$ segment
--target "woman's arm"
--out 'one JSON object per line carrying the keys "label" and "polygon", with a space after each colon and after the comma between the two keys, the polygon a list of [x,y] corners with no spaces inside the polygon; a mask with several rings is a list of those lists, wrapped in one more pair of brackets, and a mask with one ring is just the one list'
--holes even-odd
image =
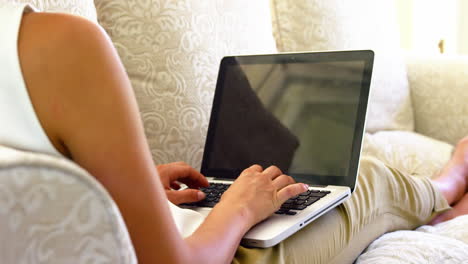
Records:
{"label": "woman's arm", "polygon": [[65,15],[35,13],[24,16],[19,39],[19,53],[24,77],[33,105],[43,127],[56,147],[97,178],[110,193],[120,209],[128,229],[140,263],[180,263],[187,259],[187,248],[172,221],[168,206],[145,140],[135,100],[127,77],[114,49],[105,35],[97,26],[83,19]]}
{"label": "woman's arm", "polygon": [[[131,85],[116,52],[108,38],[98,26],[81,18],[67,15],[33,13],[24,16],[19,39],[19,54],[24,77],[33,105],[41,123],[54,146],[97,178],[110,193],[120,209],[128,229],[140,263],[211,263],[230,262],[242,236],[251,226],[276,210],[282,201],[303,191],[303,186],[298,184],[288,185],[293,182],[290,177],[283,175],[276,167],[264,171],[257,166],[250,168],[224,196],[221,203],[215,207],[205,222],[193,235],[185,240],[180,236],[171,217],[164,190],[151,157]],[[251,205],[253,200],[262,205],[268,205],[263,208]],[[244,195],[243,199],[239,199],[238,195]]]}

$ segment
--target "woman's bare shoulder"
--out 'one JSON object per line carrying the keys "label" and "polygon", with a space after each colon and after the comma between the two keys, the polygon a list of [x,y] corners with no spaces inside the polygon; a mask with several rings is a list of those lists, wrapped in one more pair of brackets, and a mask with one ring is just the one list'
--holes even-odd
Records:
{"label": "woman's bare shoulder", "polygon": [[63,129],[69,127],[68,121],[72,117],[66,107],[67,100],[73,97],[75,102],[80,98],[75,94],[90,94],[85,90],[93,87],[89,84],[84,82],[84,77],[92,76],[91,70],[102,67],[99,63],[111,60],[115,61],[115,56],[109,55],[113,49],[112,43],[100,26],[84,18],[72,15],[56,13],[26,13],[23,18],[19,33],[18,46],[19,59],[25,83],[38,118],[42,126],[55,148],[63,154],[69,156],[68,150],[63,142]]}
{"label": "woman's bare shoulder", "polygon": [[[24,15],[19,36],[19,44],[20,51],[34,53],[38,50],[44,55],[54,55],[61,51],[70,56],[76,53],[68,52],[73,49],[84,49],[89,48],[93,45],[105,44],[109,40],[103,29],[95,23],[82,17],[63,13],[28,13]],[[21,50],[22,47],[26,49]]]}

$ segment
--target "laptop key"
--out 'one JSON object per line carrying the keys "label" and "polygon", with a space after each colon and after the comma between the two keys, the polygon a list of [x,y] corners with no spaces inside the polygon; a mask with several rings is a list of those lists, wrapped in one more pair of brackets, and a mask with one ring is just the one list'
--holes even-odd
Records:
{"label": "laptop key", "polygon": [[292,204],[283,204],[281,207],[281,209],[285,209],[290,210],[288,209],[293,209],[294,205]]}
{"label": "laptop key", "polygon": [[314,203],[320,199],[309,198],[304,204],[308,206]]}
{"label": "laptop key", "polygon": [[285,214],[288,215],[294,215],[298,213],[294,211],[293,211],[286,211]]}
{"label": "laptop key", "polygon": [[310,197],[311,196],[316,197],[323,197],[327,195],[328,194],[320,192],[318,193],[311,193]]}
{"label": "laptop key", "polygon": [[297,207],[296,205],[294,209],[297,210],[302,210],[306,208],[308,206],[304,205],[297,205]]}
{"label": "laptop key", "polygon": [[295,205],[301,205],[305,203],[305,200],[296,200],[294,204]]}
{"label": "laptop key", "polygon": [[286,211],[281,209],[277,211],[276,210],[275,214],[285,214]]}

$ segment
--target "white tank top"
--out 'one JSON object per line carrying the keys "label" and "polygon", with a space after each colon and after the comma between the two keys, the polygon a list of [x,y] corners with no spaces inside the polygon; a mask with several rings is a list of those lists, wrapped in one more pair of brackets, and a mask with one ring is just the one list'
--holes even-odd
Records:
{"label": "white tank top", "polygon": [[45,153],[57,156],[63,156],[55,148],[50,141],[42,127],[33,108],[22,74],[18,54],[18,35],[23,13],[34,11],[31,7],[25,4],[8,3],[2,2],[0,4],[0,128],[0,144],[14,148],[30,151]]}
{"label": "white tank top", "polygon": [[[18,149],[49,154],[56,156],[64,157],[52,144],[41,125],[31,102],[23,77],[19,60],[18,51],[18,35],[23,13],[35,11],[32,7],[26,4],[19,4],[8,2],[0,2],[0,145],[6,146]],[[204,219],[202,215],[194,211],[180,208],[169,202],[169,206],[174,220],[182,236],[186,237],[194,232]]]}

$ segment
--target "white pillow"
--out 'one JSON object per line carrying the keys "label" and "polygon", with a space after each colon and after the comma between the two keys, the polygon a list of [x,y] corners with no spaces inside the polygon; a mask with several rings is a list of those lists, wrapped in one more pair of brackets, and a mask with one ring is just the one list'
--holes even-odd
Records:
{"label": "white pillow", "polygon": [[[356,260],[355,264],[367,264],[384,263],[388,264],[407,263],[443,263],[448,264],[465,263],[468,258],[468,244],[460,240],[441,235],[414,231],[397,231],[385,234],[370,244],[362,255]],[[464,217],[462,225],[458,225],[460,232],[466,230],[467,219]]]}
{"label": "white pillow", "polygon": [[355,1],[343,0],[271,0],[273,15],[273,27],[279,51],[309,51],[355,49],[371,49],[375,51],[375,58],[370,105],[366,131],[375,132],[381,130],[414,130],[413,114],[404,61],[399,51],[399,35],[394,10],[394,1],[380,0],[359,0]]}
{"label": "white pillow", "polygon": [[414,55],[408,58],[408,68],[415,118],[415,128],[418,132],[455,145],[459,140],[468,135],[468,56],[420,56]]}
{"label": "white pillow", "polygon": [[19,3],[26,3],[30,4],[34,7],[39,11],[48,12],[56,12],[67,13],[82,16],[87,18],[95,22],[97,22],[96,10],[94,5],[93,0],[7,0],[9,1]]}
{"label": "white pillow", "polygon": [[387,165],[409,175],[420,177],[425,177],[432,178],[438,175],[442,169],[451,157],[453,149],[452,145],[422,135],[417,133],[405,131],[382,131],[371,135],[365,134],[363,149],[363,155],[370,155],[375,157]]}
{"label": "white pillow", "polygon": [[225,55],[255,53],[270,53],[276,50],[275,43],[272,34],[270,10],[268,0],[235,0],[172,1],[158,0],[153,1],[139,0],[127,1],[95,0],[99,21],[109,34],[117,48],[132,82],[137,98],[153,157],[156,163],[163,163],[182,160],[197,168],[200,166],[220,59]]}

